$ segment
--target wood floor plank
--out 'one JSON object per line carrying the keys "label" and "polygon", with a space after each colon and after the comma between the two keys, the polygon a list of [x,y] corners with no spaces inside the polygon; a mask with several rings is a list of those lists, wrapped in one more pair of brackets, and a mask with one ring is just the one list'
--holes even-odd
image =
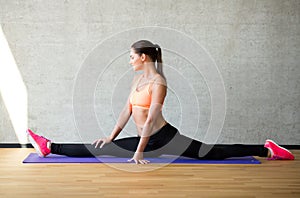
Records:
{"label": "wood floor plank", "polygon": [[157,197],[300,197],[300,150],[293,151],[296,157],[295,161],[270,161],[260,158],[262,164],[258,165],[234,165],[180,164],[170,164],[165,166],[161,166],[157,164],[141,165],[129,164],[116,164],[114,167],[104,164],[22,164],[23,159],[34,149],[22,148],[15,149],[11,148],[0,148],[0,154],[1,158],[0,165],[0,197],[43,197]]}

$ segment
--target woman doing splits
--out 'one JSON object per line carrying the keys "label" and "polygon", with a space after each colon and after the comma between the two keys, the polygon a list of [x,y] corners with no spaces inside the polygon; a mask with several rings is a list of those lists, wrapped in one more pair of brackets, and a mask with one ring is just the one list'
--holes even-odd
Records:
{"label": "woman doing splits", "polygon": [[[144,39],[136,42],[131,46],[130,53],[130,63],[135,71],[143,70],[143,73],[134,77],[130,94],[124,107],[110,136],[98,139],[91,144],[58,144],[36,134],[29,129],[27,131],[30,141],[41,157],[45,157],[50,153],[75,157],[85,157],[107,155],[129,158],[128,162],[134,162],[137,164],[146,164],[150,162],[144,158],[151,157],[157,157],[163,154],[182,156],[198,159],[210,159],[219,160],[231,157],[253,156],[268,157],[268,159],[276,159],[293,160],[294,158],[291,152],[275,143],[271,140],[266,140],[265,145],[261,146],[232,145],[224,146],[209,145],[182,135],[176,128],[166,121],[162,114],[162,109],[167,91],[167,84],[162,67],[162,52],[160,46]],[[137,129],[137,136],[125,138],[116,139],[131,117],[132,116]],[[206,153],[200,152],[202,148],[208,148]]]}

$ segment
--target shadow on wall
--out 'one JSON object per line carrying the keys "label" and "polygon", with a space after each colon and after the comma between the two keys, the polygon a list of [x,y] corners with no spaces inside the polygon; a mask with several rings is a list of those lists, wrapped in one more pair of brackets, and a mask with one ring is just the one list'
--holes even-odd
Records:
{"label": "shadow on wall", "polygon": [[8,113],[13,127],[17,137],[20,144],[24,144],[28,143],[27,137],[25,132],[28,127],[28,99],[27,90],[22,78],[21,74],[17,66],[14,58],[2,29],[1,25],[0,27],[0,91],[3,101]]}

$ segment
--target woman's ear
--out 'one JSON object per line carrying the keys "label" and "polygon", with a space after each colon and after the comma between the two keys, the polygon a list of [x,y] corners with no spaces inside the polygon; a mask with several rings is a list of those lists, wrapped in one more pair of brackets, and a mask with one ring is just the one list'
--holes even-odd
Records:
{"label": "woman's ear", "polygon": [[141,60],[144,61],[146,60],[146,55],[143,53],[141,56]]}

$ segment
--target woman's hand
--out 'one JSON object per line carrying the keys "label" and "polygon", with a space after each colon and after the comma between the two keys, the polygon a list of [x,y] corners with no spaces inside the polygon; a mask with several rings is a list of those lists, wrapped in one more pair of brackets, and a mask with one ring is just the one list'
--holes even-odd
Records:
{"label": "woman's hand", "polygon": [[143,153],[141,152],[135,152],[134,157],[129,160],[128,161],[128,162],[132,162],[133,161],[137,164],[147,164],[151,162],[147,160],[144,160]]}
{"label": "woman's hand", "polygon": [[102,138],[95,140],[92,144],[92,145],[96,144],[95,147],[96,149],[101,142],[100,148],[101,148],[106,144],[112,142],[111,138],[109,137],[105,137],[107,138]]}

